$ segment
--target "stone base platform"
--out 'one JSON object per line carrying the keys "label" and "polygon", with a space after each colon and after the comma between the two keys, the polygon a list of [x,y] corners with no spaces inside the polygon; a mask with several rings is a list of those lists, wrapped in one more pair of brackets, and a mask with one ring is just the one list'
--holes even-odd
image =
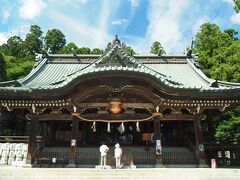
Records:
{"label": "stone base platform", "polygon": [[145,180],[160,179],[169,180],[171,179],[184,180],[238,180],[240,176],[240,169],[225,169],[221,168],[217,169],[203,168],[167,168],[152,168],[144,169],[146,168],[134,169],[99,169],[77,168],[24,168],[2,167],[0,165],[0,180],[8,180],[12,179],[23,180],[27,179],[36,180],[68,180],[72,179],[95,180],[99,179],[110,180],[126,180],[141,179]]}

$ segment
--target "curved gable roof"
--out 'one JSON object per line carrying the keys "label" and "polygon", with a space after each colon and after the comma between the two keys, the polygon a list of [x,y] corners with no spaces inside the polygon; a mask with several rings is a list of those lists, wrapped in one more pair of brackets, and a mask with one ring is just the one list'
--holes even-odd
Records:
{"label": "curved gable roof", "polygon": [[156,79],[161,83],[171,88],[178,89],[183,89],[190,90],[188,89],[203,91],[225,91],[240,90],[240,83],[235,83],[219,82],[213,86],[215,80],[207,78],[194,64],[194,61],[190,58],[186,56],[165,56],[161,57],[157,56],[132,56],[126,53],[123,46],[118,43],[109,48],[108,52],[101,56],[97,55],[49,55],[46,57],[41,59],[33,70],[24,78],[17,81],[12,81],[8,83],[0,83],[0,91],[21,91],[44,90],[48,90],[62,88],[71,83],[74,79],[79,78],[83,75],[94,73],[117,71],[126,72],[136,72],[150,76]]}

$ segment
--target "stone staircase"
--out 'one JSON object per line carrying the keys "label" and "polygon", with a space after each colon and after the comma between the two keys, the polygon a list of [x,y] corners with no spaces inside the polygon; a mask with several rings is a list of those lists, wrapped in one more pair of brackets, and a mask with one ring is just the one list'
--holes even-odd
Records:
{"label": "stone staircase", "polygon": [[[139,167],[154,167],[155,163],[155,152],[153,148],[147,150],[143,147],[123,147],[123,153],[121,162],[122,162],[124,168],[128,168],[133,164]],[[194,155],[188,148],[182,147],[163,147],[163,165],[166,166],[177,165],[175,166],[185,165],[185,166],[189,165],[193,167],[196,163]],[[100,157],[99,148],[92,148],[82,147],[77,149],[77,158],[76,162],[78,167],[86,167],[91,168],[96,166],[100,164]],[[41,153],[39,157],[49,157],[49,159],[56,158],[60,160],[64,163],[68,163],[70,148],[49,147],[45,147]],[[115,167],[114,148],[110,148],[107,158],[107,166]]]}

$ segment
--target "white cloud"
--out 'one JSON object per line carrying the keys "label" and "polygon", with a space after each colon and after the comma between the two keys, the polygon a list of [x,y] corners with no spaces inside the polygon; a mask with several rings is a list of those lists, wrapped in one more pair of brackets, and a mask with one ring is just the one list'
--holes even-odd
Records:
{"label": "white cloud", "polygon": [[0,45],[1,45],[7,42],[8,37],[7,33],[1,33],[0,31]]}
{"label": "white cloud", "polygon": [[[75,4],[76,6],[76,3],[85,4],[86,4],[88,0],[61,0],[61,3],[68,4]],[[59,0],[48,0],[51,2],[59,2]]]}
{"label": "white cloud", "polygon": [[47,4],[42,0],[21,0],[21,6],[19,10],[19,16],[23,19],[28,19],[32,20],[34,19],[41,14],[43,10],[47,7]]}
{"label": "white cloud", "polygon": [[24,39],[30,28],[30,26],[25,24],[26,25],[22,25],[15,27],[14,27],[7,32],[0,32],[0,45],[6,43],[8,39],[12,36],[16,35],[22,38],[23,39]]}
{"label": "white cloud", "polygon": [[10,14],[9,10],[6,9],[2,11],[2,21],[3,23],[7,23],[9,16],[10,18]]}
{"label": "white cloud", "polygon": [[235,24],[240,24],[240,13],[236,13],[238,14],[234,14],[231,18],[231,22]]}
{"label": "white cloud", "polygon": [[100,28],[88,25],[80,19],[75,19],[59,12],[55,11],[53,11],[51,15],[52,20],[60,26],[62,26],[61,28],[70,35],[69,37],[73,39],[70,39],[70,40],[79,44],[79,40],[81,42],[80,46],[86,46],[91,48],[98,47],[105,47],[107,44],[112,38],[108,33],[103,30],[105,29],[100,27]]}
{"label": "white cloud", "polygon": [[131,6],[135,8],[139,6],[140,2],[140,0],[127,0],[131,2]]}
{"label": "white cloud", "polygon": [[87,3],[87,0],[78,0],[78,2],[81,2],[79,3],[83,4]]}
{"label": "white cloud", "polygon": [[135,48],[141,51],[138,51],[145,54],[149,52],[153,41],[159,41],[163,46],[167,52],[182,53],[188,42],[186,38],[183,35],[180,28],[180,23],[180,18],[182,14],[185,10],[186,5],[187,7],[188,0],[153,0],[149,2],[148,16],[149,24],[147,30],[146,36],[143,38],[142,42],[135,42]]}
{"label": "white cloud", "polygon": [[234,0],[223,0],[221,1],[226,2],[230,4],[234,5]]}
{"label": "white cloud", "polygon": [[119,19],[112,21],[112,23],[110,24],[115,25],[122,25],[128,22],[128,20],[126,19]]}
{"label": "white cloud", "polygon": [[204,16],[202,17],[196,21],[197,22],[193,25],[192,32],[194,34],[196,34],[200,28],[201,25],[205,23],[210,21],[208,17],[206,16]]}

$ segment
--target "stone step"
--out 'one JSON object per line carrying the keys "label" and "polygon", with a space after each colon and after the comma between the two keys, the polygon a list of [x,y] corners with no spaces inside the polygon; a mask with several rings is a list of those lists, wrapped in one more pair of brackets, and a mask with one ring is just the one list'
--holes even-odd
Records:
{"label": "stone step", "polygon": [[174,168],[168,169],[164,168],[156,169],[152,168],[148,169],[118,169],[120,170],[112,169],[93,169],[67,168],[63,169],[55,168],[43,168],[39,169],[35,168],[0,168],[0,179],[37,179],[42,180],[51,179],[51,180],[55,179],[59,180],[76,179],[112,179],[116,180],[131,179],[174,179],[183,180],[208,179],[212,180],[221,179],[235,180],[239,179],[240,175],[240,169],[213,169],[207,168],[201,169],[191,168],[183,169],[185,168],[178,169]]}

